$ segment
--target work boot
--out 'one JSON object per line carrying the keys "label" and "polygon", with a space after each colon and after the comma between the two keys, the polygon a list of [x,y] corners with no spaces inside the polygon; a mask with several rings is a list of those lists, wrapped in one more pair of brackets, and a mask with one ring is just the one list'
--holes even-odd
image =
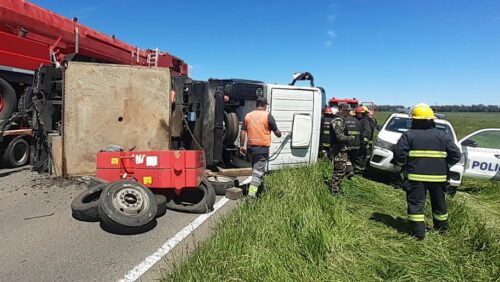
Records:
{"label": "work boot", "polygon": [[434,225],[434,229],[438,231],[439,233],[443,235],[447,233],[448,225],[448,221],[441,221],[435,220],[433,221]]}
{"label": "work boot", "polygon": [[352,177],[356,176],[354,175],[356,174],[352,171],[351,171],[347,173],[346,176],[347,179],[352,180]]}
{"label": "work boot", "polygon": [[250,184],[248,191],[248,198],[252,199],[256,199],[257,198],[258,188],[257,186],[251,185]]}
{"label": "work boot", "polygon": [[412,221],[410,222],[412,234],[413,238],[414,237],[419,241],[424,239],[425,237],[426,229],[425,222],[416,222]]}

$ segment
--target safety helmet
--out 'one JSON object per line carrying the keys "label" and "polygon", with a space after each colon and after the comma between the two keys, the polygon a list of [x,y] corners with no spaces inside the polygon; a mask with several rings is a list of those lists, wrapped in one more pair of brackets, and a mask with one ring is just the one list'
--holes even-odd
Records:
{"label": "safety helmet", "polygon": [[363,105],[362,107],[365,113],[369,113],[370,112],[368,108],[368,107]]}
{"label": "safety helmet", "polygon": [[331,107],[331,111],[333,115],[334,115],[338,114],[339,110],[338,107]]}
{"label": "safety helmet", "polygon": [[419,103],[421,104],[414,105],[411,110],[411,118],[414,119],[435,119],[435,116],[433,110],[428,105],[424,103]]}
{"label": "safety helmet", "polygon": [[324,114],[334,114],[332,112],[332,108],[328,107],[326,107],[324,111]]}
{"label": "safety helmet", "polygon": [[365,108],[364,110],[363,106],[359,106],[355,108],[355,113],[365,113]]}

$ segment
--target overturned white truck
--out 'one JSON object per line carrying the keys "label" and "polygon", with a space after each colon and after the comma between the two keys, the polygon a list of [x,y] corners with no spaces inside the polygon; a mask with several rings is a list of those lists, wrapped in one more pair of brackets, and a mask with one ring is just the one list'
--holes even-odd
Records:
{"label": "overturned white truck", "polygon": [[191,150],[204,149],[206,166],[212,169],[251,166],[248,162],[238,154],[240,128],[246,114],[255,109],[257,97],[266,97],[270,103],[268,110],[274,115],[278,127],[284,133],[282,138],[272,137],[271,158],[268,164],[268,170],[275,170],[285,166],[307,165],[316,162],[318,156],[322,109],[325,99],[322,89],[313,86],[312,75],[296,76],[311,80],[311,86],[306,87],[290,85],[270,84],[258,81],[235,79],[210,79],[206,81],[197,81],[185,76],[171,75],[169,69],[91,63],[67,62],[61,69],[46,65],[37,71],[33,85],[33,124],[35,144],[33,164],[40,172],[54,167],[56,173],[63,176],[90,175],[95,174],[95,156],[99,149],[109,144],[116,144],[127,150],[145,151],[152,150]]}

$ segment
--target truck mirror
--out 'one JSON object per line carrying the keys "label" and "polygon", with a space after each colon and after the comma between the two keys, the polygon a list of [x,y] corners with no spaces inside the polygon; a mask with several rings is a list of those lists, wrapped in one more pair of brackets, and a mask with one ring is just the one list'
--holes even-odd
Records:
{"label": "truck mirror", "polygon": [[471,139],[467,139],[461,142],[462,147],[463,146],[470,147],[478,147],[478,143],[475,141]]}
{"label": "truck mirror", "polygon": [[293,122],[292,127],[292,136],[291,147],[294,149],[304,148],[308,148],[310,145],[312,134],[312,119],[311,115],[307,114],[294,114]]}

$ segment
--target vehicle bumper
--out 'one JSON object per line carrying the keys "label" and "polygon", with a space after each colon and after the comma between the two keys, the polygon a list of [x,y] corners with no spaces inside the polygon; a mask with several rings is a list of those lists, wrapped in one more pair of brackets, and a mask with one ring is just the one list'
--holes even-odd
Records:
{"label": "vehicle bumper", "polygon": [[370,159],[370,166],[377,169],[390,172],[394,172],[395,173],[400,171],[400,167],[394,165],[389,162],[393,159],[393,155],[392,151],[376,146],[374,146],[374,147],[371,158]]}

